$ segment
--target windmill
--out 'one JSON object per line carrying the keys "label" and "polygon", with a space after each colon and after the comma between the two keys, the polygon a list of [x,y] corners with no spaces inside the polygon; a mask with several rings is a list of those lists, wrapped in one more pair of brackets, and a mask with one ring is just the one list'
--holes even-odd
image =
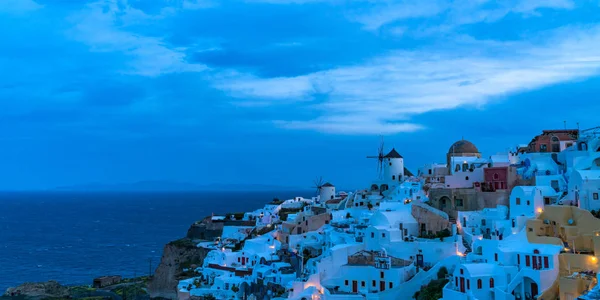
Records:
{"label": "windmill", "polygon": [[322,187],[323,187],[324,183],[322,176],[319,177],[318,177],[313,181],[314,185],[314,188],[316,188],[316,194],[319,195]]}
{"label": "windmill", "polygon": [[378,150],[378,155],[376,156],[367,156],[367,158],[375,158],[378,160],[377,163],[377,168],[378,178],[380,179],[382,178],[383,168],[384,158],[385,156],[383,150],[384,152],[384,141],[382,136],[380,146]]}

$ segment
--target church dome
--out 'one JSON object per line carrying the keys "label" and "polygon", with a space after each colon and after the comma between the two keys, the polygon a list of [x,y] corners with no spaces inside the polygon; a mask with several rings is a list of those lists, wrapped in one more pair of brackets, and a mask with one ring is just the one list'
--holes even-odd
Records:
{"label": "church dome", "polygon": [[479,151],[475,145],[469,141],[463,139],[454,143],[449,149],[448,154],[470,154],[479,153]]}

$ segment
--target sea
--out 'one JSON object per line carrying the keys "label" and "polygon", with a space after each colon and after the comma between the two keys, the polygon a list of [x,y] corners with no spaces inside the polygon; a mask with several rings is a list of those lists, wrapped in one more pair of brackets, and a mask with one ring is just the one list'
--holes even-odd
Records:
{"label": "sea", "polygon": [[100,192],[93,193],[70,192],[0,193],[0,295],[9,287],[16,286],[25,282],[41,282],[52,280],[68,285],[80,285],[91,284],[94,278],[106,275],[120,275],[124,277],[143,276],[153,272],[159,263],[164,245],[170,241],[184,237],[191,223],[213,214],[250,211],[261,207],[275,198],[290,199],[296,196],[311,197],[313,192],[309,191],[259,191],[239,192],[212,191],[208,192]]}

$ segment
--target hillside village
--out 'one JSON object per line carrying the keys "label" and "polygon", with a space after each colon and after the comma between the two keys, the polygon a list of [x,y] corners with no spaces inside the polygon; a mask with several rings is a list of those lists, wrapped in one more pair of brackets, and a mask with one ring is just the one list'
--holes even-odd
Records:
{"label": "hillside village", "polygon": [[400,149],[384,151],[383,143],[377,156],[369,157],[378,161],[378,176],[363,189],[346,193],[338,191],[332,183],[317,181],[318,197],[276,200],[257,210],[245,213],[209,217],[191,227],[188,237],[194,240],[194,246],[207,251],[201,265],[184,265],[177,286],[178,299],[407,299],[486,300],[541,299],[600,299],[597,275],[600,252],[600,141],[600,127],[586,130],[545,130],[528,143],[516,146],[507,152],[484,156],[473,143],[463,139],[450,145],[444,162],[427,164],[412,173],[405,168]]}

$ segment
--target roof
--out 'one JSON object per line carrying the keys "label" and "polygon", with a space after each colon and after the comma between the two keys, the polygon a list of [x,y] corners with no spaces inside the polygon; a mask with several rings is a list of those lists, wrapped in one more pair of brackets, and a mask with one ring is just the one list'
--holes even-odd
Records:
{"label": "roof", "polygon": [[404,174],[409,177],[415,176],[414,175],[408,168],[404,167]]}
{"label": "roof", "polygon": [[326,182],[326,183],[321,186],[323,187],[334,187],[334,185],[329,182]]}
{"label": "roof", "polygon": [[479,151],[475,145],[469,141],[467,140],[462,139],[462,140],[455,142],[449,149],[448,154],[454,154],[473,153],[479,153]]}
{"label": "roof", "polygon": [[468,263],[461,266],[467,269],[467,270],[471,276],[472,277],[491,276],[497,273],[496,270],[500,269],[499,265],[488,263]]}
{"label": "roof", "polygon": [[388,154],[383,157],[385,158],[403,158],[395,149],[394,147]]}

